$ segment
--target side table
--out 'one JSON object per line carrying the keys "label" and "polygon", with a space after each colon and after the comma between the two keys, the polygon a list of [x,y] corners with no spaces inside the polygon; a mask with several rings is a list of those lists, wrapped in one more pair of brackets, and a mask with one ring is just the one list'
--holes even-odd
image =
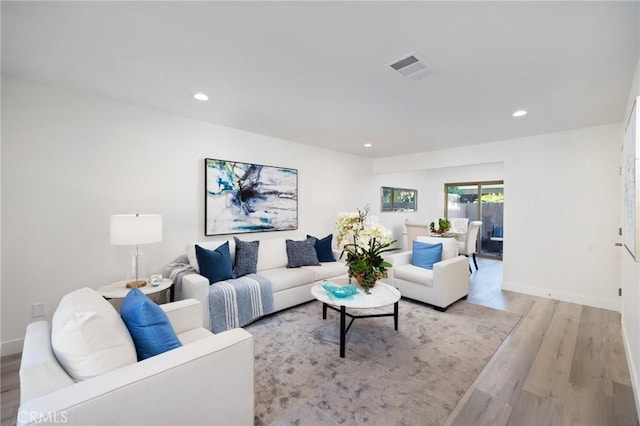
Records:
{"label": "side table", "polygon": [[[119,281],[101,287],[96,291],[106,299],[124,299],[131,289],[126,287],[127,281]],[[148,284],[137,289],[149,296],[153,294],[162,292],[168,289],[170,290],[169,302],[174,302],[174,293],[173,282],[167,278],[163,278],[162,282],[157,286],[152,286]]]}

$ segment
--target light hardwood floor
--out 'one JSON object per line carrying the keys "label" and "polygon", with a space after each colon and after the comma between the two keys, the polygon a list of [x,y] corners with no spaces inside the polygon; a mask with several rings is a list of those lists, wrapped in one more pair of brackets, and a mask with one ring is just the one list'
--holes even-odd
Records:
{"label": "light hardwood floor", "polygon": [[[501,346],[445,422],[447,426],[488,425],[578,425],[582,426],[639,425],[620,330],[620,315],[615,312],[515,293],[501,290],[502,264],[498,261],[479,259],[480,269],[472,274],[469,302],[518,313],[524,316]],[[18,374],[20,355],[1,357],[1,396],[2,426],[15,424],[17,407],[19,402]]]}
{"label": "light hardwood floor", "polygon": [[474,425],[579,425],[584,426],[639,425],[620,329],[620,315],[616,312],[510,292],[501,290],[502,262],[480,258],[478,271],[474,271],[468,301],[521,314],[522,318],[445,422],[449,426]]}

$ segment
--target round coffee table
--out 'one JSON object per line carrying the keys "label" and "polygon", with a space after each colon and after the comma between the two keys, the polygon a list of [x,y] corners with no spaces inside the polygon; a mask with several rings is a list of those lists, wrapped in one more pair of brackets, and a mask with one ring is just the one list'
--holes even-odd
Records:
{"label": "round coffee table", "polygon": [[[326,320],[327,312],[327,307],[340,313],[340,357],[345,358],[345,346],[346,334],[356,318],[393,317],[395,330],[398,331],[398,302],[401,296],[400,292],[394,287],[382,281],[378,281],[370,290],[370,294],[365,294],[364,289],[358,287],[358,294],[344,298],[339,298],[332,295],[322,287],[322,283],[317,283],[312,287],[311,292],[315,299],[323,303],[323,320]],[[346,308],[359,309],[368,309],[384,307],[385,306],[394,305],[393,313],[387,313],[364,315],[353,315],[346,312]],[[342,280],[333,280],[327,283],[335,285],[346,285],[348,282],[347,278]],[[346,324],[346,317],[352,318],[347,326]]]}

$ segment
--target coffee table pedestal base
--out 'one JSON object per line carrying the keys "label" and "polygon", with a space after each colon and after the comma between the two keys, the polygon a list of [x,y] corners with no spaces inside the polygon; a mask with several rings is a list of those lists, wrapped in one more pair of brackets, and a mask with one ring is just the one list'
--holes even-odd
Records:
{"label": "coffee table pedestal base", "polygon": [[[340,357],[345,358],[346,335],[353,322],[356,318],[366,318],[389,317],[394,317],[394,327],[397,332],[398,328],[398,302],[394,302],[394,309],[392,313],[361,315],[354,315],[346,312],[346,307],[342,304],[339,309],[335,307],[323,302],[323,320],[326,320],[327,314],[327,308],[328,308],[340,313]],[[346,316],[351,319],[348,325],[346,323]]]}

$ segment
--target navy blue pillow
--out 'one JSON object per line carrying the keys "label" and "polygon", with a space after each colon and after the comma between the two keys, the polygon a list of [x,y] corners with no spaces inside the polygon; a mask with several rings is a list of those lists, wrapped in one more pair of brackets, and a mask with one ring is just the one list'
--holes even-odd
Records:
{"label": "navy blue pillow", "polygon": [[321,239],[308,235],[307,234],[307,238],[316,238],[315,249],[316,249],[317,257],[319,262],[335,262],[336,260],[333,253],[332,246],[332,233],[326,237]]}
{"label": "navy blue pillow", "polygon": [[428,269],[433,269],[434,263],[440,262],[442,259],[443,243],[431,244],[417,241],[413,241],[412,265]]}
{"label": "navy blue pillow", "polygon": [[160,307],[137,288],[132,288],[124,299],[121,306],[121,316],[132,338],[137,352],[138,360],[142,360],[182,346],[166,314]]}
{"label": "navy blue pillow", "polygon": [[209,279],[210,284],[232,278],[232,263],[229,249],[229,245],[228,241],[223,244],[214,250],[210,250],[203,248],[198,245],[195,246],[196,256],[199,268],[200,274]]}

